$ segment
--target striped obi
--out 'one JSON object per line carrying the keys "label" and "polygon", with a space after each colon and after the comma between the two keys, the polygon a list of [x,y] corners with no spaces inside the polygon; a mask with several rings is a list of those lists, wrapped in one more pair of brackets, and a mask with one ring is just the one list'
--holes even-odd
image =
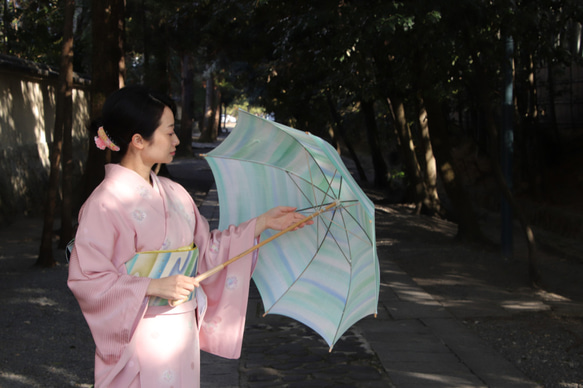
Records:
{"label": "striped obi", "polygon": [[[124,264],[128,274],[136,276],[154,278],[162,278],[180,274],[191,277],[196,276],[198,260],[198,249],[193,245],[173,250],[168,250],[139,252],[130,260]],[[157,297],[149,297],[148,306],[167,306],[169,300]],[[195,295],[196,290],[190,294],[188,301],[193,299]]]}

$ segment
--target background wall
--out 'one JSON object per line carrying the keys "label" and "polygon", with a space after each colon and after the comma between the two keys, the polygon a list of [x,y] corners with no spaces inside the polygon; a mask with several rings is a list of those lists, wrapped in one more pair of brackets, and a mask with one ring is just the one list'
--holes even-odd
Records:
{"label": "background wall", "polygon": [[[0,55],[0,223],[5,224],[18,215],[41,215],[44,206],[50,166],[49,151],[52,142],[55,114],[56,97],[55,93],[59,74],[54,70],[46,66],[12,57]],[[89,120],[89,80],[76,76],[73,97],[73,140],[74,178],[75,185],[79,186],[82,169],[89,145],[87,127]]]}

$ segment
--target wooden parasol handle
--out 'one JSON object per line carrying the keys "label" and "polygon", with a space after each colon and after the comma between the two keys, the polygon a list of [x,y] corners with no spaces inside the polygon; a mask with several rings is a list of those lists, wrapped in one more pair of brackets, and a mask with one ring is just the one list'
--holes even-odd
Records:
{"label": "wooden parasol handle", "polygon": [[[219,272],[229,265],[263,246],[286,233],[293,230],[302,224],[309,221],[323,213],[339,205],[339,201],[335,201],[325,207],[305,218],[295,223],[274,235],[264,240],[229,260],[195,277],[195,278],[199,283],[211,276]],[[187,299],[182,300],[177,300],[169,301],[169,305],[173,307],[185,302]]]}

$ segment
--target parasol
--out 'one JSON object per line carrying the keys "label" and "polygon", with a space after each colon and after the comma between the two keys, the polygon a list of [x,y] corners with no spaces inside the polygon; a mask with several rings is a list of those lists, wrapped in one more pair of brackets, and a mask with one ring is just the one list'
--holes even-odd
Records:
{"label": "parasol", "polygon": [[315,216],[314,224],[291,233],[265,231],[261,238],[272,242],[261,247],[253,279],[260,293],[266,313],[284,315],[300,321],[321,335],[331,348],[347,329],[363,317],[376,313],[379,293],[379,269],[375,243],[374,206],[356,183],[336,152],[328,143],[316,136],[239,111],[238,122],[230,135],[216,148],[205,156],[215,176],[220,206],[220,230],[231,224],[238,224],[280,205],[297,207],[298,211],[309,217]]}

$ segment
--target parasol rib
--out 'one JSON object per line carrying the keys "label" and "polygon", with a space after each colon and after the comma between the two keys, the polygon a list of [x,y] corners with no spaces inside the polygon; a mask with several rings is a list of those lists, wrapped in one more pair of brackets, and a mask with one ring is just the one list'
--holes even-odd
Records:
{"label": "parasol rib", "polygon": [[[330,233],[330,228],[329,224],[328,224],[323,238],[321,239],[318,247],[314,253],[314,254],[310,260],[311,263],[315,258],[316,257],[318,252],[321,248],[326,238]],[[293,282],[288,288],[288,291],[292,286],[297,283],[302,276],[306,271],[309,266],[309,262],[308,262],[300,273]],[[272,304],[263,314],[264,318],[267,314],[269,314],[272,308],[284,297],[287,292],[286,290],[286,293],[284,293],[275,301]],[[326,207],[329,208],[330,206]]]}
{"label": "parasol rib", "polygon": [[[356,238],[372,246],[372,241],[369,239],[365,239],[361,237],[356,233],[350,230],[343,225],[326,216],[322,215],[322,218],[324,218],[331,223],[340,228],[346,230],[347,233]],[[346,210],[347,208],[359,205],[358,201],[340,201],[340,205],[338,207],[342,210]],[[324,204],[307,207],[301,209],[297,209],[298,212],[305,212],[309,211],[329,205],[329,202]],[[366,232],[358,222],[355,222],[360,229],[367,238]],[[346,211],[352,220],[356,221],[352,215]],[[348,206],[344,204],[349,203]]]}
{"label": "parasol rib", "polygon": [[[342,229],[345,229],[347,233],[356,238],[367,244],[372,245],[372,241],[369,239],[364,239],[354,232],[350,230],[341,224],[328,217],[322,217],[325,218],[331,223],[337,226]],[[356,225],[360,227],[360,229],[366,237],[367,236],[363,228],[358,224]],[[346,207],[342,205],[341,209],[346,209]],[[350,213],[346,212],[353,219],[354,219]],[[352,206],[354,205],[349,205]]]}
{"label": "parasol rib", "polygon": [[[327,235],[329,235],[334,242],[338,248],[338,249],[344,258],[346,262],[350,264],[351,260],[350,259],[351,255],[349,252],[348,256],[344,251],[341,245],[338,241],[331,229],[331,225],[336,225],[340,227],[340,229],[344,229],[345,233],[347,233],[347,230],[333,221],[336,216],[337,211],[335,209],[327,227]],[[339,212],[341,216],[342,211],[339,211]]]}
{"label": "parasol rib", "polygon": [[[335,219],[336,212],[335,210],[334,214],[330,220],[329,219],[330,223],[328,226],[329,233],[328,233],[335,243],[344,258],[346,262],[350,264],[352,255],[351,253],[350,244],[347,239],[348,250],[348,254],[345,253],[344,250],[338,240],[331,231],[331,226],[332,224],[336,225],[340,227],[340,229],[344,229],[344,231],[348,237],[348,231],[344,226],[344,228],[333,221],[334,217]],[[340,213],[340,217],[343,218],[342,216],[342,212],[338,212]]]}
{"label": "parasol rib", "polygon": [[[310,181],[294,172],[279,166],[274,165],[254,160],[247,160],[241,159],[234,157],[228,157],[220,155],[206,155],[206,158],[211,158],[227,160],[232,161],[236,161],[242,163],[247,163],[264,166],[283,171],[288,175],[293,176],[299,180],[303,181],[310,185],[314,183]],[[334,196],[328,194],[329,189],[325,191],[317,187],[313,187],[324,195],[329,197],[334,198]],[[320,171],[324,177],[326,176],[320,167]],[[330,185],[327,178],[325,178],[328,184],[328,186]]]}
{"label": "parasol rib", "polygon": [[[198,282],[200,282],[217,273],[224,269],[227,266],[249,254],[275,239],[309,221],[315,217],[338,206],[340,202],[336,201],[322,209],[301,220],[272,236],[225,262],[195,277]],[[168,303],[174,307],[185,302],[187,299],[171,301]]]}

